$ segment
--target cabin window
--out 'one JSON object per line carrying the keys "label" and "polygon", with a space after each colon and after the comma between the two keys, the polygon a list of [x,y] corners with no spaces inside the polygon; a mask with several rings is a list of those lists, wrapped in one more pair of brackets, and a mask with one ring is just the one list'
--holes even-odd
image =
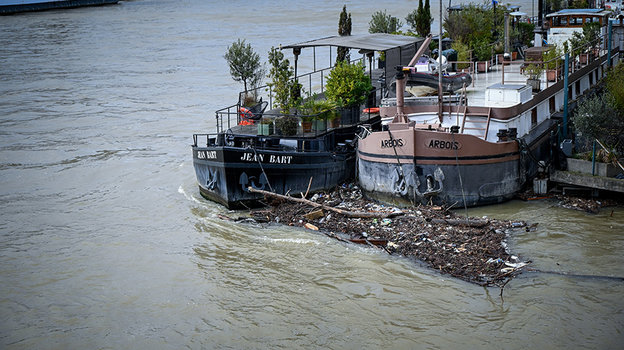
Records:
{"label": "cabin window", "polygon": [[536,126],[537,124],[537,108],[533,108],[531,111],[531,126],[532,128]]}
{"label": "cabin window", "polygon": [[581,94],[580,83],[580,79],[575,82],[575,90],[576,96],[579,96]]}
{"label": "cabin window", "polygon": [[555,112],[556,110],[556,103],[555,96],[551,96],[549,99],[549,111],[551,114]]}
{"label": "cabin window", "polygon": [[570,25],[573,26],[582,26],[583,22],[583,17],[571,17],[570,21]]}
{"label": "cabin window", "polygon": [[564,27],[568,25],[568,17],[553,17],[552,20],[552,26],[555,27]]}

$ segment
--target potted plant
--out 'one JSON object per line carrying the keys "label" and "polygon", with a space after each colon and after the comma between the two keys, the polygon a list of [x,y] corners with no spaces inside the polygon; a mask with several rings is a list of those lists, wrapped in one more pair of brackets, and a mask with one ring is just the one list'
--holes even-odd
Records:
{"label": "potted plant", "polygon": [[477,60],[477,72],[487,72],[489,69],[489,62],[491,58],[491,49],[489,44],[486,40],[482,39],[478,40],[474,46],[474,53]]}
{"label": "potted plant", "polygon": [[263,117],[258,125],[258,135],[270,135],[274,133],[274,129],[273,120],[274,119],[265,117],[264,118]]}
{"label": "potted plant", "polygon": [[316,110],[315,111],[316,117],[314,123],[314,129],[318,131],[323,131],[327,129],[329,122],[335,113],[334,112],[335,108],[331,101],[325,100],[319,100],[315,106]]}
{"label": "potted plant", "polygon": [[337,63],[328,76],[325,88],[325,93],[328,100],[339,108],[341,112],[343,124],[350,124],[358,121],[360,114],[360,105],[366,101],[369,93],[373,88],[369,76],[365,74],[364,67],[362,63],[351,64],[343,61]]}
{"label": "potted plant", "polygon": [[549,82],[557,81],[560,75],[562,67],[561,52],[555,43],[551,49],[542,54],[542,59],[546,66],[546,77]]}
{"label": "potted plant", "polygon": [[298,127],[299,123],[299,119],[297,117],[290,115],[285,115],[275,119],[275,123],[276,133],[286,136],[293,136],[297,134]]}
{"label": "potted plant", "polygon": [[526,66],[524,70],[524,74],[528,76],[527,84],[532,87],[533,92],[540,91],[541,86],[540,85],[541,82],[540,79],[544,69],[541,64],[536,64],[532,63]]}
{"label": "potted plant", "polygon": [[463,71],[471,66],[469,62],[470,60],[470,52],[468,46],[461,42],[457,41],[452,43],[451,48],[457,52],[457,59],[458,63],[456,63],[456,71]]}
{"label": "potted plant", "polygon": [[302,131],[305,133],[307,132],[311,132],[312,130],[313,125],[315,117],[307,115],[302,115],[301,118]]}

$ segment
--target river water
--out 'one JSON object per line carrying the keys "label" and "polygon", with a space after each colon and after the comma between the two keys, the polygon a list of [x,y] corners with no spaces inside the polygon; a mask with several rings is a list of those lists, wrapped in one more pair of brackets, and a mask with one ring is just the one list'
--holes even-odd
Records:
{"label": "river water", "polygon": [[[192,133],[213,131],[215,109],[234,103],[241,86],[231,79],[223,55],[228,45],[243,36],[265,60],[270,46],[334,35],[342,1],[255,1],[147,0],[122,2],[113,6],[14,15],[0,19],[0,349],[242,349],[246,348],[421,349],[471,348],[475,349],[576,348],[617,349],[624,343],[624,281],[608,278],[525,273],[508,284],[501,299],[498,289],[487,289],[441,275],[410,260],[371,249],[348,245],[302,229],[229,223],[216,218],[227,210],[200,197],[195,182],[190,146]],[[560,208],[552,202],[513,203],[470,210],[470,214],[539,222],[536,232],[513,232],[508,239],[510,249],[538,269],[583,275],[624,276],[624,209],[605,209],[596,216]],[[353,18],[353,33],[365,33],[371,13],[384,8],[364,0],[346,1]],[[416,1],[383,4],[389,13],[402,18],[417,5]],[[521,4],[529,12],[531,3]]]}

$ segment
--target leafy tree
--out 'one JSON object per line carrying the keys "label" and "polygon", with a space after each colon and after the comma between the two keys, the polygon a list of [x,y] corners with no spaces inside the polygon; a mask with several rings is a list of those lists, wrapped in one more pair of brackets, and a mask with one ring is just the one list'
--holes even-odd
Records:
{"label": "leafy tree", "polygon": [[605,80],[606,91],[586,99],[578,105],[572,117],[572,121],[576,130],[582,133],[582,136],[586,137],[590,143],[595,139],[599,140],[612,150],[614,150],[620,154],[624,153],[624,86],[622,82],[624,79],[624,63],[618,63],[607,75]]}
{"label": "leafy tree", "polygon": [[573,0],[569,2],[569,7],[567,8],[576,9],[582,9],[590,7],[588,5],[588,4],[587,0]]}
{"label": "leafy tree", "polygon": [[296,102],[291,97],[295,89],[294,85],[298,85],[292,79],[294,76],[294,71],[290,65],[289,60],[285,58],[281,50],[274,47],[272,47],[268,54],[269,62],[271,67],[268,76],[271,80],[271,82],[267,84],[272,89],[277,107],[284,111],[289,110]]}
{"label": "leafy tree", "polygon": [[562,0],[545,0],[546,9],[545,13],[555,12],[560,10],[561,8],[562,10]]}
{"label": "leafy tree", "polygon": [[569,40],[573,55],[577,55],[585,51],[590,47],[594,47],[599,43],[600,29],[600,25],[597,21],[593,23],[587,23],[583,25],[582,32],[575,31],[572,36]]}
{"label": "leafy tree", "polygon": [[378,11],[373,14],[371,19],[369,23],[369,33],[394,33],[398,31],[403,24],[398,18],[390,15],[385,11]]}
{"label": "leafy tree", "polygon": [[534,33],[535,25],[531,23],[519,22],[516,30],[512,30],[512,35],[513,40],[522,43],[523,45],[530,46],[530,42],[534,39]]}
{"label": "leafy tree", "polygon": [[[347,36],[351,35],[352,24],[351,13],[347,14],[346,5],[344,5],[339,20],[338,34],[341,36]],[[349,49],[344,47],[338,47],[337,52],[337,57],[336,61],[350,61]]]}
{"label": "leafy tree", "polygon": [[408,14],[405,19],[408,25],[410,25],[410,29],[409,30],[413,32],[417,32],[417,21],[421,6],[422,6],[422,0],[419,0],[419,7]]}
{"label": "leafy tree", "polygon": [[257,87],[260,83],[265,73],[265,68],[260,62],[260,56],[252,49],[251,45],[246,43],[245,40],[238,39],[238,40],[228,47],[224,57],[228,63],[230,69],[230,73],[233,79],[238,82],[243,82],[245,94],[247,96],[248,84],[253,87]]}
{"label": "leafy tree", "polygon": [[[455,41],[461,41],[472,46],[471,43],[484,39],[489,42],[492,40],[492,31],[493,19],[491,11],[483,5],[476,5],[472,4],[467,6],[461,11],[453,11],[446,16],[443,25],[444,29],[449,33],[449,37]],[[497,18],[503,11],[496,11]],[[499,31],[503,31],[501,26]]]}
{"label": "leafy tree", "polygon": [[624,115],[624,84],[621,83],[624,81],[624,63],[619,63],[607,74],[606,83],[607,89],[609,93],[613,98],[613,104],[616,109],[618,113]]}
{"label": "leafy tree", "polygon": [[420,37],[425,37],[430,34],[430,30],[431,24],[433,20],[430,13],[429,4],[429,0],[426,0],[425,6],[423,6],[423,1],[419,0],[419,4],[418,8],[410,13],[406,18],[407,23],[411,26],[411,30],[417,33]]}

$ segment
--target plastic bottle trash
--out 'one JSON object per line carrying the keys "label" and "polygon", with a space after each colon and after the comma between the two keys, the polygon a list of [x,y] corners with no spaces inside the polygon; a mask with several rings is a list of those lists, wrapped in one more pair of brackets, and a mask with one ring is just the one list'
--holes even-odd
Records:
{"label": "plastic bottle trash", "polygon": [[517,228],[525,226],[525,224],[521,222],[512,222],[511,225],[513,228]]}

